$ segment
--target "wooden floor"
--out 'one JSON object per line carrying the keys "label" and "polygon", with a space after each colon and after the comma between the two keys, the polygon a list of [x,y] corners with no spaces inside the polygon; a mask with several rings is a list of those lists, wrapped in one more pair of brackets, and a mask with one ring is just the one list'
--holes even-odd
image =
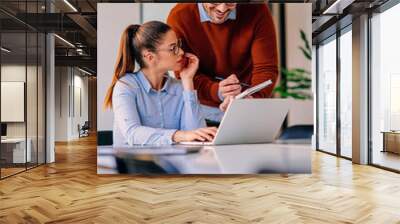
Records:
{"label": "wooden floor", "polygon": [[94,137],[68,144],[58,144],[56,151],[56,163],[40,167],[0,181],[0,223],[178,223],[386,223],[400,223],[400,175],[368,166],[351,165],[351,162],[318,152],[313,152],[313,175],[291,175],[287,177],[278,175],[205,176],[166,177],[156,176],[151,177],[139,176],[100,176],[96,174],[96,150]]}

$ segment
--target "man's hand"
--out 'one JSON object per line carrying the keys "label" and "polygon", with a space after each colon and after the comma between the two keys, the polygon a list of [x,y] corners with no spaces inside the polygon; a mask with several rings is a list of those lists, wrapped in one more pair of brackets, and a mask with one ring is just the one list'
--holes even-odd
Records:
{"label": "man's hand", "polygon": [[[222,103],[221,103],[219,107],[221,111],[226,112],[227,109],[229,105],[234,99],[234,97],[233,96],[230,96],[226,97]],[[245,99],[253,99],[254,97],[250,95],[250,96],[245,97]]]}
{"label": "man's hand", "polygon": [[219,93],[224,99],[229,96],[233,96],[233,97],[241,93],[242,88],[239,80],[235,74],[232,74],[227,78],[219,82],[219,90],[218,88]]}
{"label": "man's hand", "polygon": [[221,103],[219,107],[221,111],[225,112],[231,102],[233,101],[234,97],[232,96],[228,96],[226,97],[225,97],[223,102]]}

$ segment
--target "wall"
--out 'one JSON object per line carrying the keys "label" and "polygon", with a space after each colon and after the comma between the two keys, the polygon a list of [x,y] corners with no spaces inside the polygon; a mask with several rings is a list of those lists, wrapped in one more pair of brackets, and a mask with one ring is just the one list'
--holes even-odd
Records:
{"label": "wall", "polygon": [[154,20],[166,22],[167,17],[170,11],[176,4],[177,3],[154,3],[150,4],[142,4],[142,8],[143,12],[142,13],[143,17],[141,21],[143,21],[143,23],[149,21]]}
{"label": "wall", "polygon": [[[37,102],[36,85],[37,81],[30,76],[30,74],[36,74],[36,67],[28,65],[26,69],[25,65],[12,64],[6,64],[1,66],[1,81],[19,81],[27,83],[27,112],[28,138],[30,133],[36,133],[36,124],[37,116],[36,112],[37,106]],[[10,123],[7,123],[7,137],[25,137],[25,122],[14,122]],[[28,76],[28,83],[25,79],[26,71],[27,68]],[[0,108],[3,110],[7,110],[7,108]]]}
{"label": "wall", "polygon": [[56,67],[55,72],[55,113],[55,141],[67,141],[79,138],[78,137],[78,124],[83,125],[88,119],[88,77],[75,68],[69,67]]}
{"label": "wall", "polygon": [[[303,30],[306,34],[308,40],[311,48],[312,31],[312,3],[307,3],[297,4],[293,4],[285,4],[286,40],[286,67],[289,69],[298,68],[302,68],[311,72],[312,62],[305,57],[299,47],[300,46],[305,46],[300,36],[300,30]],[[288,126],[307,124],[314,124],[313,101],[311,100],[295,100],[292,104],[288,117]]]}
{"label": "wall", "polygon": [[300,29],[305,31],[311,47],[312,34],[311,29],[312,31],[312,18],[311,3],[304,3],[300,4],[285,4],[286,36],[286,64],[288,69],[295,68],[304,68],[311,71],[311,61],[305,58],[302,52],[299,48],[299,46],[304,46],[304,45],[300,37]]}
{"label": "wall", "polygon": [[98,113],[97,120],[97,124],[98,130],[112,130],[113,124],[113,113],[109,110],[103,110],[103,103],[108,87],[111,82],[114,67],[121,34],[126,27],[130,24],[136,24],[140,22],[140,4],[122,3],[117,4],[107,3],[98,3],[97,6],[98,11],[97,22],[97,91],[97,109]]}
{"label": "wall", "polygon": [[[23,122],[7,122],[7,138],[25,138],[25,136],[30,140],[31,156],[31,160],[34,164],[35,162],[44,163],[44,116],[43,112],[44,106],[44,75],[42,72],[42,67],[34,65],[35,66],[18,63],[4,63],[1,67],[1,81],[15,81],[24,82],[26,86],[26,95],[25,99],[26,105],[22,109],[22,113],[26,114],[26,120]],[[8,110],[11,108],[1,108],[1,110]]]}

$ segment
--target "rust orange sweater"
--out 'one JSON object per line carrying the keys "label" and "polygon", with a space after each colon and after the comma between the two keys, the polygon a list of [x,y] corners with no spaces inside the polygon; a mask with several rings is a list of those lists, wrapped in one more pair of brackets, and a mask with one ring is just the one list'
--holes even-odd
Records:
{"label": "rust orange sweater", "polygon": [[[228,20],[221,24],[214,24],[210,22],[200,22],[200,17],[198,7],[196,3],[179,3],[171,11],[166,22],[174,29],[180,39],[182,38],[184,51],[193,53],[199,57],[200,61],[199,69],[194,79],[195,88],[197,89],[201,103],[211,106],[218,106],[221,102],[218,96],[218,81],[214,76],[227,77],[232,74],[236,74],[240,81],[249,84],[253,86],[269,79],[275,84],[278,74],[278,70],[276,38],[275,30],[271,14],[265,4],[238,4],[236,10],[236,20]],[[252,95],[257,98],[270,97],[273,87],[272,85]]]}

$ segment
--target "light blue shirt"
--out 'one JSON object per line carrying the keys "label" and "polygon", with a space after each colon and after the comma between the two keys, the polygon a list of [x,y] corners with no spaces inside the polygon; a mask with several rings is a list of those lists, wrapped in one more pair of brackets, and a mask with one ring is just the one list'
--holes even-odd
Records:
{"label": "light blue shirt", "polygon": [[[198,6],[200,18],[200,22],[204,22],[211,21],[211,19],[205,10],[202,4],[203,3],[198,3]],[[228,19],[235,20],[236,18],[236,9],[235,9],[231,11],[228,16]]]}
{"label": "light blue shirt", "polygon": [[114,127],[113,132],[114,142],[114,146],[127,146],[149,144],[173,144],[172,135],[178,130],[192,130],[206,126],[205,121],[202,117],[196,91],[188,91],[184,90],[181,82],[168,76],[161,91],[154,90],[143,73],[140,71],[135,73],[129,73],[122,77],[116,84],[113,90],[112,100],[114,116]]}

